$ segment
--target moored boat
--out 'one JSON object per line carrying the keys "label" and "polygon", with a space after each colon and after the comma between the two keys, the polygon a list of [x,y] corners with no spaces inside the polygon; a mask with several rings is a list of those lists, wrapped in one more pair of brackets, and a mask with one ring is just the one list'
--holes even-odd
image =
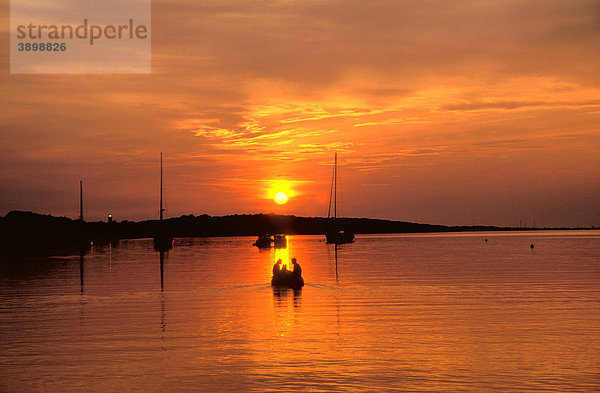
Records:
{"label": "moored boat", "polygon": [[[337,153],[335,153],[334,164],[334,170],[332,182],[332,187],[330,193],[330,197],[328,213],[328,218],[331,219],[331,224],[330,229],[325,233],[326,239],[326,243],[335,244],[342,244],[354,242],[354,233],[346,228],[342,228],[337,219],[337,207],[338,203],[337,196],[337,181],[338,177],[337,164]],[[332,207],[333,205],[333,216],[331,216]]]}
{"label": "moored boat", "polygon": [[259,234],[257,240],[252,244],[260,249],[271,248],[273,242],[273,238],[268,234]]}
{"label": "moored boat", "polygon": [[157,236],[153,238],[154,249],[157,251],[166,251],[172,248],[173,246],[173,238],[168,236]]}
{"label": "moored boat", "polygon": [[286,248],[287,246],[287,239],[286,235],[280,234],[276,234],[278,235],[274,235],[273,240],[273,244],[275,248]]}

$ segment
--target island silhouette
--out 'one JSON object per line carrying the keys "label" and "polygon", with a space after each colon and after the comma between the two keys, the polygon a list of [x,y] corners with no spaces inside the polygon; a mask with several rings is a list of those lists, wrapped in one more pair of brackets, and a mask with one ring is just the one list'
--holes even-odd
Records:
{"label": "island silhouette", "polygon": [[[162,220],[128,221],[90,222],[23,211],[13,211],[0,218],[0,252],[6,253],[42,251],[60,248],[71,248],[80,249],[82,244],[113,241],[120,239],[152,238],[160,234],[172,237],[250,236],[255,236],[262,233],[297,235],[323,235],[331,226],[331,219],[322,217],[300,217],[292,215],[262,214],[238,214],[223,216],[210,216],[205,214],[197,216],[191,214]],[[338,218],[345,228],[357,234],[446,232],[469,231],[493,231],[514,230],[519,228],[487,226],[447,226],[367,218]]]}

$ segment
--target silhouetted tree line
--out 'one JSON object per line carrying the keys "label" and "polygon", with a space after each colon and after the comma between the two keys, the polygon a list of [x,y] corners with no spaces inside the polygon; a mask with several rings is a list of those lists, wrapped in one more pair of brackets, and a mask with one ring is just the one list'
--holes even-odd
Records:
{"label": "silhouetted tree line", "polygon": [[[0,246],[3,251],[22,251],[62,247],[76,247],[83,241],[103,242],[119,239],[150,238],[159,233],[174,237],[235,236],[252,236],[262,233],[278,233],[294,235],[323,234],[334,225],[331,219],[316,217],[298,217],[291,215],[260,214],[232,215],[216,217],[205,215],[195,216],[190,214],[175,218],[166,219],[162,223],[157,220],[150,220],[138,222],[123,221],[119,222],[84,222],[67,218],[20,211],[13,211],[0,219]],[[454,227],[365,218],[338,218],[336,224],[357,234],[380,233],[398,233],[497,230],[501,228],[480,226],[472,227]]]}

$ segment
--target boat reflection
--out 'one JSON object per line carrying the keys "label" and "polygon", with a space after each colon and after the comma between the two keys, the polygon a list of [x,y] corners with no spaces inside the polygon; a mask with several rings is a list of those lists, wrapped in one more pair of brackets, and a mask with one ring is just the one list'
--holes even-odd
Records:
{"label": "boat reflection", "polygon": [[85,252],[81,251],[80,251],[79,255],[80,275],[80,293],[83,294],[84,292],[84,268],[85,256]]}
{"label": "boat reflection", "polygon": [[301,306],[301,300],[302,290],[298,289],[294,289],[285,287],[273,287],[273,296],[275,308],[279,310],[286,309],[288,308],[288,303],[290,298],[292,298],[294,308],[297,308]]}
{"label": "boat reflection", "polygon": [[[333,264],[335,275],[335,281],[338,286],[339,284],[338,265],[338,245],[334,243],[334,253],[333,258],[334,264]],[[329,246],[327,251],[328,259],[331,260],[331,252]]]}
{"label": "boat reflection", "polygon": [[335,267],[335,272],[336,282],[339,286],[338,266],[338,246],[339,245],[335,244],[334,249]]}
{"label": "boat reflection", "polygon": [[165,291],[164,290],[164,265],[165,251],[159,251],[160,269],[160,282],[161,292]]}
{"label": "boat reflection", "polygon": [[160,289],[161,287],[160,296],[161,314],[160,319],[161,341],[163,343],[161,346],[162,349],[165,350],[164,343],[165,339],[166,323],[166,301],[164,289],[164,269],[165,255],[165,251],[159,251],[160,273]]}

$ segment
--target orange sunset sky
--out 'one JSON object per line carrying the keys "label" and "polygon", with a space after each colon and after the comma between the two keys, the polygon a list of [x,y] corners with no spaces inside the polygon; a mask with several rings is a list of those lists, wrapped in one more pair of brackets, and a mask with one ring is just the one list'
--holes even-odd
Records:
{"label": "orange sunset sky", "polygon": [[[111,213],[118,221],[158,217],[160,151],[164,151],[166,216],[271,212],[307,216],[326,216],[334,151],[339,153],[343,212],[347,216],[380,218],[450,225],[507,225],[568,226],[600,226],[600,1],[577,0],[435,1],[335,1],[229,1],[153,0],[152,5],[152,73],[148,75],[10,75],[9,70],[9,1],[2,1],[0,94],[0,215],[16,209],[77,218],[80,178],[84,182],[86,219],[101,220]],[[289,195],[288,204],[275,205],[272,193],[283,190]]]}

